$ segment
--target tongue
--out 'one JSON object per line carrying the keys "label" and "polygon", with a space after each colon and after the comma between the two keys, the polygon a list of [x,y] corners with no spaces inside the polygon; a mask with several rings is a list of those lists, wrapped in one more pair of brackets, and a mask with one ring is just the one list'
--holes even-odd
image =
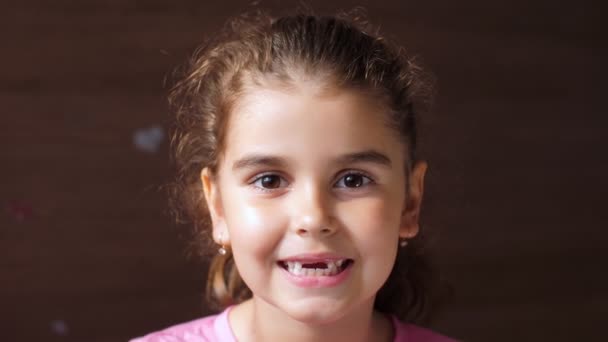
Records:
{"label": "tongue", "polygon": [[318,263],[303,264],[302,267],[305,268],[310,268],[315,269],[313,268],[322,269],[328,268],[327,267],[326,263],[320,262],[316,262]]}

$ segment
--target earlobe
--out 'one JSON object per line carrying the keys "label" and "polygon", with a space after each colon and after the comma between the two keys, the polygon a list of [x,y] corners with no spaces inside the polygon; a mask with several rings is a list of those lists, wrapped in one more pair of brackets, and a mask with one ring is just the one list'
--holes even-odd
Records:
{"label": "earlobe", "polygon": [[201,172],[201,181],[205,199],[211,220],[213,238],[216,243],[222,245],[228,245],[229,240],[228,233],[223,213],[221,198],[216,181],[210,169],[205,167]]}
{"label": "earlobe", "polygon": [[424,189],[424,179],[428,165],[425,161],[417,161],[411,171],[409,182],[408,196],[406,197],[402,214],[399,236],[406,239],[412,238],[418,234],[419,230],[419,217]]}

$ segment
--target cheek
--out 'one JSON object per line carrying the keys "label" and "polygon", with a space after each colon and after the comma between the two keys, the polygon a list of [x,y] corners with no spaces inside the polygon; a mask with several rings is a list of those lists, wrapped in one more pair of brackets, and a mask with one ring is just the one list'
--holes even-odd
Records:
{"label": "cheek", "polygon": [[399,208],[395,206],[392,202],[381,198],[367,198],[359,200],[348,202],[340,207],[341,220],[348,229],[350,234],[358,240],[369,241],[372,245],[381,244],[398,239],[399,225],[400,221]]}
{"label": "cheek", "polygon": [[273,254],[277,244],[280,242],[284,234],[283,230],[284,224],[283,219],[275,208],[262,205],[258,202],[249,200],[244,196],[239,196],[236,191],[237,196],[231,197],[226,197],[224,202],[225,216],[235,257],[241,254],[246,258],[264,259]]}
{"label": "cheek", "polygon": [[400,207],[395,206],[393,202],[380,199],[366,199],[364,204],[363,202],[356,206],[351,206],[349,210],[344,209],[344,224],[348,229],[365,269],[370,282],[374,282],[374,286],[379,287],[385,281],[389,274],[395,261],[398,245],[400,218]]}

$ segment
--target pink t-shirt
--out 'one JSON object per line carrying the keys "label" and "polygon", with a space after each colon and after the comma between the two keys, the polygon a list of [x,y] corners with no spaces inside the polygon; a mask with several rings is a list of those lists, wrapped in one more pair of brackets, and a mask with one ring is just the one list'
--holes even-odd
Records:
{"label": "pink t-shirt", "polygon": [[[229,308],[217,315],[209,316],[188,322],[176,325],[157,332],[151,333],[145,336],[131,340],[130,342],[237,342],[233,334],[228,319]],[[393,325],[395,328],[395,342],[455,342],[456,340],[440,335],[429,330],[413,325],[400,322],[397,318],[393,317]]]}

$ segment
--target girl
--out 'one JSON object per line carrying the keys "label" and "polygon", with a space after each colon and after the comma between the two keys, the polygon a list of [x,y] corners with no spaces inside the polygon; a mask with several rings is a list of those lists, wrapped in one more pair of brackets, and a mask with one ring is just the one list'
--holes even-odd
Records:
{"label": "girl", "polygon": [[170,97],[178,120],[172,143],[179,176],[173,191],[178,204],[192,219],[202,240],[212,238],[218,247],[209,272],[208,295],[223,311],[218,315],[202,318],[132,340],[136,342],[174,341],[452,341],[447,338],[403,321],[417,322],[424,318],[429,304],[429,268],[420,251],[418,222],[426,163],[416,159],[416,115],[424,102],[425,86],[420,70],[402,49],[392,46],[356,18],[303,15],[273,19],[263,13],[231,21],[223,33],[199,50],[182,80],[174,88]]}

